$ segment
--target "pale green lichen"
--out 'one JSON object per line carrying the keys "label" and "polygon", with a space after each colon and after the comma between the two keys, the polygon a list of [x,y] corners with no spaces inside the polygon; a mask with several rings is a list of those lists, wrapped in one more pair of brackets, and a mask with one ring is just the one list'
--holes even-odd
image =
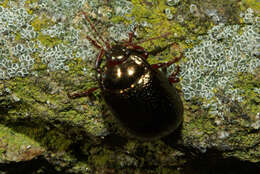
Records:
{"label": "pale green lichen", "polygon": [[[168,32],[173,33],[164,38],[143,43],[143,47],[150,51],[158,47],[163,47],[174,42],[178,43],[180,50],[169,48],[159,55],[149,57],[149,62],[154,63],[161,61],[165,62],[187,48],[191,51],[210,39],[206,37],[197,37],[200,35],[207,36],[207,31],[213,27],[215,22],[225,21],[220,16],[218,10],[215,14],[213,9],[206,13],[210,18],[213,13],[214,20],[202,18],[196,9],[207,6],[203,3],[199,4],[191,4],[187,1],[181,1],[171,6],[163,1],[142,1],[138,0],[128,1],[113,1],[111,8],[104,3],[106,16],[101,14],[99,1],[27,1],[18,3],[6,0],[1,5],[0,12],[15,14],[16,9],[22,12],[12,16],[25,17],[26,30],[20,31],[11,27],[6,29],[12,33],[7,37],[14,38],[14,44],[6,39],[1,39],[1,60],[9,58],[6,62],[0,62],[6,66],[5,73],[8,68],[15,69],[14,63],[19,63],[24,68],[21,77],[17,74],[0,74],[0,78],[4,80],[4,85],[0,84],[1,101],[0,108],[8,108],[6,113],[0,113],[5,123],[24,121],[23,123],[32,122],[37,128],[24,125],[16,126],[7,124],[1,128],[11,130],[21,136],[29,137],[47,151],[52,151],[52,160],[63,161],[63,165],[74,166],[72,170],[88,173],[93,173],[94,167],[103,172],[108,166],[112,166],[118,170],[129,167],[126,171],[131,173],[134,166],[136,172],[143,173],[142,167],[146,164],[155,168],[148,173],[171,173],[175,171],[167,166],[182,165],[186,162],[182,153],[165,145],[160,141],[149,143],[143,143],[130,140],[126,145],[112,150],[99,143],[93,145],[92,138],[103,138],[109,133],[104,123],[102,104],[99,99],[99,91],[94,93],[95,100],[83,98],[71,101],[67,97],[67,92],[82,91],[97,85],[92,67],[92,63],[96,56],[97,51],[88,42],[84,35],[88,34],[93,37],[94,33],[87,29],[82,16],[77,16],[80,10],[86,11],[104,36],[111,35],[114,39],[119,41],[128,37],[128,32],[133,30],[134,26],[138,26],[137,31],[138,39],[157,37]],[[200,104],[209,102],[198,96],[189,101],[184,100],[185,118],[182,133],[184,144],[195,147],[205,153],[208,148],[218,148],[223,152],[227,148],[237,148],[237,151],[226,155],[257,162],[259,154],[259,145],[255,144],[260,141],[258,133],[252,133],[249,137],[246,131],[255,129],[256,116],[258,109],[254,102],[259,102],[255,88],[248,84],[257,84],[252,74],[247,73],[240,76],[236,74],[234,80],[241,77],[233,88],[244,91],[241,95],[246,95],[251,104],[239,103],[252,120],[248,122],[225,110],[225,114],[237,124],[230,124],[224,131],[218,123],[223,121],[213,113],[214,109],[210,108],[210,113]],[[78,141],[84,142],[85,146],[76,147],[82,150],[82,155],[86,155],[85,160],[77,159],[71,151],[71,146]],[[241,30],[234,35],[239,37],[246,32],[248,20],[241,20]],[[187,54],[182,60],[181,69],[186,70],[185,66],[191,59]],[[213,103],[217,101],[216,95],[223,94],[216,87],[213,91]],[[5,45],[12,45],[15,49],[11,50],[4,49]],[[4,154],[6,148],[0,145],[0,154]],[[182,77],[182,88],[190,84],[184,82]],[[32,142],[26,139],[18,140],[20,146],[20,142]],[[250,149],[248,153],[243,152],[239,148]],[[238,14],[239,10],[235,9],[234,14]],[[221,28],[227,29],[229,24]],[[241,86],[239,81],[245,81]],[[97,22],[102,22],[101,27]],[[249,4],[255,4],[251,0]],[[245,11],[249,5],[245,5]],[[230,19],[240,18],[236,16]],[[224,39],[228,43],[234,43]],[[120,132],[112,128],[116,133]],[[16,53],[15,48],[19,48]],[[88,2],[88,6],[84,3]],[[208,83],[205,79],[204,83]]]}
{"label": "pale green lichen", "polygon": [[0,162],[2,163],[5,161],[21,161],[30,160],[35,157],[42,154],[45,150],[45,148],[37,141],[29,135],[19,132],[16,131],[11,128],[6,126],[7,125],[0,124]]}
{"label": "pale green lichen", "polygon": [[177,40],[179,43],[179,39],[188,34],[188,28],[182,26],[178,21],[174,20],[170,20],[167,18],[167,14],[165,12],[166,9],[169,9],[172,15],[176,15],[176,8],[167,6],[164,1],[154,1],[147,3],[145,3],[139,0],[135,0],[131,2],[133,3],[134,7],[130,16],[134,18],[135,21],[139,24],[141,29],[138,31],[138,35],[142,38],[152,38],[160,36],[166,34],[166,36],[152,41],[153,44],[149,43],[151,42],[146,42],[141,45],[148,50],[152,50],[156,47],[163,47],[167,45],[168,45],[170,40],[173,42]]}

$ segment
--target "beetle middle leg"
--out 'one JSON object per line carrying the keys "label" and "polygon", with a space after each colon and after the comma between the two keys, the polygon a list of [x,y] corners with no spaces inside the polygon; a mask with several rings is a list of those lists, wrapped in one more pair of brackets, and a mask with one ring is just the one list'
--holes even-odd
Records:
{"label": "beetle middle leg", "polygon": [[[96,59],[95,67],[97,72],[100,73],[100,68],[99,68],[105,51],[103,47],[99,46],[95,41],[88,36],[87,35],[87,39],[91,41],[92,44],[96,47],[100,49],[100,51],[98,57]],[[84,91],[77,93],[69,94],[68,92],[68,97],[72,99],[78,98],[81,97],[89,96],[91,94],[96,90],[100,88],[98,87],[93,87],[91,88],[86,91]]]}
{"label": "beetle middle leg", "polygon": [[128,40],[124,41],[123,44],[124,46],[129,47],[134,50],[136,51],[140,51],[141,52],[144,59],[147,59],[149,54],[148,55],[148,51],[147,53],[144,48],[140,46],[135,43],[133,43],[133,38],[135,30],[136,32],[136,28],[135,26],[134,31],[128,33],[129,37]]}
{"label": "beetle middle leg", "polygon": [[152,66],[152,68],[156,69],[164,67],[168,67],[173,64],[177,62],[183,57],[183,53],[181,51],[180,56],[176,57],[172,60],[168,62],[164,63],[159,63],[150,65]]}
{"label": "beetle middle leg", "polygon": [[142,54],[143,52],[143,56],[146,60],[147,59],[149,54],[148,55],[148,51],[147,53],[144,48],[138,45],[136,45],[133,43],[126,42],[122,45],[129,47],[134,50],[139,52],[139,50]]}

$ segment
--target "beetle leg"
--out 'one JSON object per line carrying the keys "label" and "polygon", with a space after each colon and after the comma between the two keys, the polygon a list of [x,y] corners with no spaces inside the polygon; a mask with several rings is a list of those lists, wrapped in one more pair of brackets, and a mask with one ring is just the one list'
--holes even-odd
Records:
{"label": "beetle leg", "polygon": [[101,63],[102,58],[104,54],[104,48],[99,45],[98,44],[97,42],[88,36],[85,37],[97,48],[101,50],[100,51],[98,57],[96,59],[95,67],[98,72],[100,72],[99,67]]}
{"label": "beetle leg", "polygon": [[[100,87],[93,87],[91,88],[86,91],[81,91],[83,92],[69,94],[69,93],[67,94],[69,98],[73,99],[81,97],[83,97],[87,96],[91,94]],[[92,44],[95,46],[96,46],[96,47],[101,49],[98,56],[96,60],[96,69],[99,73],[100,70],[99,67],[101,63],[102,58],[104,54],[104,48],[100,47],[93,39],[93,42],[97,45]],[[90,37],[87,36],[87,38],[91,40],[92,41]]]}
{"label": "beetle leg", "polygon": [[132,39],[133,39],[134,32],[130,32],[129,34],[129,38],[128,42],[131,43],[132,43]]}
{"label": "beetle leg", "polygon": [[95,67],[98,72],[100,72],[100,69],[99,69],[102,59],[103,56],[105,51],[104,50],[102,47],[96,60],[96,62]]}
{"label": "beetle leg", "polygon": [[93,92],[99,88],[100,87],[95,87],[91,88],[86,91],[81,91],[83,92],[68,94],[70,93],[67,94],[70,99],[75,99],[76,98],[88,96],[93,93]]}
{"label": "beetle leg", "polygon": [[149,54],[150,53],[146,52],[144,48],[138,45],[134,45],[136,44],[125,42],[127,43],[122,44],[127,47],[128,46],[130,46],[130,48],[136,51],[138,50],[139,51],[144,54],[141,55],[145,58],[143,59],[147,59]]}
{"label": "beetle leg", "polygon": [[92,43],[93,47],[94,46],[98,49],[105,49],[103,48],[94,40],[90,37],[88,36],[85,37]]}
{"label": "beetle leg", "polygon": [[173,64],[177,62],[182,58],[183,54],[182,52],[181,52],[179,57],[176,57],[172,60],[168,62],[164,63],[152,64],[152,66],[151,64],[152,68],[156,69],[164,67],[168,67]]}
{"label": "beetle leg", "polygon": [[179,54],[182,54],[178,57],[176,57],[172,60],[168,62],[164,63],[159,63],[151,65],[152,67],[152,68],[156,69],[164,67],[167,67],[177,62],[182,58],[183,54],[182,52]]}
{"label": "beetle leg", "polygon": [[[171,61],[164,63],[160,63],[151,65],[152,68],[156,69],[160,68],[164,68],[168,67],[173,64],[177,62],[183,57],[183,53],[181,51],[180,56],[176,57]],[[176,77],[179,72],[180,72],[180,68],[178,64],[177,67],[177,68],[176,72],[174,72],[168,77],[168,81],[171,83],[176,83],[180,81],[180,79]]]}
{"label": "beetle leg", "polygon": [[141,50],[143,52],[142,56],[146,59],[147,59],[149,54],[148,55],[148,51],[147,53],[144,48],[140,46],[132,44],[131,46],[132,46],[134,50]]}
{"label": "beetle leg", "polygon": [[174,72],[168,77],[168,81],[171,83],[176,83],[180,81],[181,80],[177,77],[176,76],[178,75],[180,71],[180,68],[177,64],[177,68],[176,72]]}
{"label": "beetle leg", "polygon": [[133,31],[129,33],[129,38],[128,43],[132,44],[133,37],[134,33],[136,30],[136,26],[135,26]]}
{"label": "beetle leg", "polygon": [[147,53],[144,48],[138,45],[133,43],[133,38],[135,30],[136,32],[136,28],[135,26],[134,31],[127,33],[129,34],[129,38],[128,41],[124,41],[124,44],[123,45],[127,47],[128,46],[132,47],[130,48],[132,49],[136,51],[136,50],[140,50],[140,52],[143,52],[142,56],[146,59],[147,59],[149,54],[148,55],[148,51]]}
{"label": "beetle leg", "polygon": [[103,38],[100,34],[96,29],[94,25],[89,18],[87,14],[83,11],[81,11],[80,14],[83,14],[86,20],[87,20],[91,27],[95,32],[96,33],[97,33],[98,38],[104,43],[105,43],[107,49],[110,49],[111,47],[109,42]]}
{"label": "beetle leg", "polygon": [[147,54],[149,53],[145,51],[143,47],[137,45],[133,45],[132,43],[131,47],[132,46],[134,50],[140,50],[144,53],[141,55],[145,58],[143,59],[147,59],[149,54]]}

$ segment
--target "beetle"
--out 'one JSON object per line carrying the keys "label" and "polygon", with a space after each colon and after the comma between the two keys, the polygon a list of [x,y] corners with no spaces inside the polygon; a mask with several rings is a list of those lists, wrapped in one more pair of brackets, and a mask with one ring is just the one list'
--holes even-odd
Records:
{"label": "beetle", "polygon": [[[95,40],[88,36],[85,37],[100,51],[97,57],[95,66],[97,75],[98,87],[94,87],[82,92],[69,94],[69,98],[76,98],[90,95],[94,91],[101,88],[101,95],[109,109],[118,121],[133,135],[138,138],[149,140],[156,139],[169,134],[176,130],[183,120],[183,105],[181,99],[172,83],[178,82],[176,76],[179,71],[179,67],[177,67],[177,72],[174,73],[167,78],[166,76],[159,68],[167,67],[180,60],[183,55],[182,53],[171,61],[164,63],[154,64],[150,65],[147,61],[148,55],[144,48],[132,42],[133,32],[129,34],[129,40],[112,45],[99,34],[94,26],[85,12],[81,12],[89,23],[91,27],[95,32],[100,40]],[[101,65],[101,61],[105,61],[102,67]],[[100,45],[101,40],[105,47]]]}

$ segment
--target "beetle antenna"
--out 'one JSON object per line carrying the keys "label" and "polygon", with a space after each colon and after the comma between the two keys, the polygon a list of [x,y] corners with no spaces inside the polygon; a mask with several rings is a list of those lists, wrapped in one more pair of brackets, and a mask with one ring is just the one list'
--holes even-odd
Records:
{"label": "beetle antenna", "polygon": [[79,12],[84,15],[85,19],[87,20],[91,27],[95,32],[96,33],[97,33],[98,38],[105,44],[107,49],[110,49],[111,47],[110,43],[106,40],[105,42],[105,40],[96,29],[95,27],[89,18],[87,14],[83,11]]}

